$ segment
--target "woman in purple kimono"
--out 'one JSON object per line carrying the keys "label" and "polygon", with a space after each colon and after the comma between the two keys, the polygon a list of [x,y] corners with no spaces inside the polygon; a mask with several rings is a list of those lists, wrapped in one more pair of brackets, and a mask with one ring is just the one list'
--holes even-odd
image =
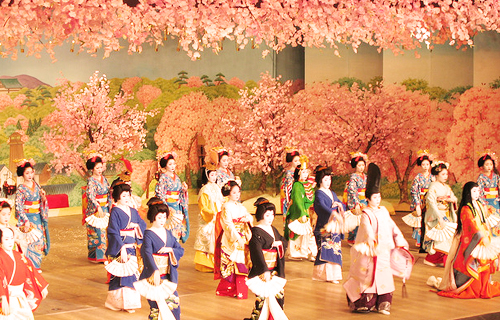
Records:
{"label": "woman in purple kimono", "polygon": [[[149,207],[147,215],[148,220],[152,222],[152,226],[145,231],[143,244],[141,248],[141,255],[143,259],[144,268],[140,276],[139,281],[134,284],[138,291],[142,293],[142,288],[152,288],[159,289],[160,294],[156,296],[151,296],[147,297],[150,308],[149,320],[158,319],[170,319],[167,315],[172,314],[176,320],[180,320],[180,308],[178,294],[176,289],[178,281],[178,265],[180,258],[184,255],[184,250],[170,231],[164,228],[169,214],[169,207],[164,204],[161,199],[154,197],[147,202]],[[150,292],[153,290],[144,290]]]}
{"label": "woman in purple kimono", "polygon": [[[366,183],[366,176],[364,172],[367,164],[368,159],[367,155],[359,152],[353,154],[350,163],[351,167],[356,171],[351,175],[347,185],[347,208],[354,214],[359,216],[362,212],[363,208],[367,206],[367,201],[365,197]],[[352,245],[356,237],[358,226],[353,231],[348,233],[348,243]]]}
{"label": "woman in purple kimono", "polygon": [[[478,163],[478,167],[483,171],[478,175],[477,183],[480,187],[481,195],[480,199],[482,203],[494,209],[494,213],[498,215],[500,214],[500,208],[499,185],[500,180],[499,176],[496,172],[495,162],[496,158],[494,154],[485,154],[479,158]],[[491,228],[492,235],[496,237],[500,236],[500,226],[498,225]]]}
{"label": "woman in purple kimono", "polygon": [[392,250],[399,247],[408,248],[408,244],[401,232],[392,219],[386,208],[380,205],[381,200],[380,189],[380,171],[377,165],[372,163],[369,165],[366,192],[368,205],[363,211],[360,224],[355,243],[351,249],[351,264],[348,279],[344,284],[350,309],[354,312],[366,313],[373,311],[388,315],[392,304],[392,296],[395,289],[391,264],[391,254]]}
{"label": "woman in purple kimono", "polygon": [[[118,182],[114,187],[112,193],[113,200],[116,202],[111,211],[107,232],[108,238],[108,247],[105,254],[113,260],[105,267],[111,275],[108,294],[104,307],[117,311],[124,310],[131,313],[136,311],[133,309],[141,308],[140,295],[135,290],[133,284],[136,280],[137,265],[136,248],[142,244],[144,232],[146,228],[146,224],[139,215],[137,210],[130,207],[129,203],[131,195],[131,187],[127,184],[123,182]],[[135,267],[135,272],[127,272]]]}
{"label": "woman in purple kimono", "polygon": [[222,147],[214,147],[210,152],[210,161],[218,165],[217,172],[217,183],[221,189],[228,181],[236,180],[241,187],[241,181],[239,177],[234,175],[232,171],[229,168],[230,161],[229,156],[229,151]]}
{"label": "woman in purple kimono", "polygon": [[45,196],[45,192],[34,179],[35,173],[33,167],[35,161],[23,159],[17,164],[17,175],[23,177],[23,183],[18,186],[16,194],[15,207],[15,216],[18,222],[17,225],[24,234],[33,234],[29,239],[29,243],[25,255],[33,264],[36,269],[40,269],[42,257],[48,254],[50,247],[50,240],[48,226],[48,203]]}
{"label": "woman in purple kimono", "polygon": [[176,155],[173,151],[162,155],[160,158],[159,163],[161,169],[158,183],[155,188],[155,196],[163,201],[172,211],[166,224],[167,229],[171,231],[174,237],[179,241],[186,242],[189,236],[188,196],[188,187],[186,183],[181,181],[179,177],[175,172],[176,166]]}
{"label": "woman in purple kimono", "polygon": [[[416,161],[418,166],[422,167],[422,173],[417,174],[413,181],[410,193],[411,193],[411,202],[410,209],[416,213],[417,217],[421,217],[422,221],[426,211],[425,204],[425,196],[429,188],[430,184],[433,180],[433,177],[430,172],[432,161],[430,159],[428,154],[423,154],[418,157]],[[422,229],[418,227],[414,227],[412,235],[412,238],[416,240],[416,245],[419,246],[421,245]]]}
{"label": "woman in purple kimono", "polygon": [[111,200],[109,196],[109,184],[107,180],[103,175],[106,167],[101,156],[97,155],[87,160],[86,165],[87,169],[92,171],[92,175],[88,179],[87,185],[85,193],[87,201],[83,223],[86,224],[87,232],[88,258],[91,262],[104,262],[107,260],[105,256],[107,239],[106,236],[106,227],[101,228],[93,226],[84,220],[94,215],[98,218],[103,218],[109,215],[109,211],[111,206]]}

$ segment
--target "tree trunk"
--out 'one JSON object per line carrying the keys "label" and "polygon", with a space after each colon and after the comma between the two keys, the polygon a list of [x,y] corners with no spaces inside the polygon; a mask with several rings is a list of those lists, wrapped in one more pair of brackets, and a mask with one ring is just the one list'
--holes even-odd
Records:
{"label": "tree trunk", "polygon": [[394,158],[391,157],[391,162],[394,168],[396,175],[397,182],[400,193],[400,202],[398,203],[409,203],[408,188],[408,184],[410,173],[414,166],[415,166],[415,162],[412,163],[412,157],[413,153],[411,152],[409,153],[407,165],[405,171],[403,175],[400,174],[399,168]]}
{"label": "tree trunk", "polygon": [[187,157],[187,161],[185,167],[185,180],[189,187],[192,187],[191,173],[190,164],[190,155],[192,147],[194,143],[197,139],[197,134],[195,134],[191,140],[187,149],[186,153]]}
{"label": "tree trunk", "polygon": [[262,176],[261,183],[258,189],[259,190],[263,192],[267,191],[266,190],[267,180],[267,176],[263,171],[261,174]]}

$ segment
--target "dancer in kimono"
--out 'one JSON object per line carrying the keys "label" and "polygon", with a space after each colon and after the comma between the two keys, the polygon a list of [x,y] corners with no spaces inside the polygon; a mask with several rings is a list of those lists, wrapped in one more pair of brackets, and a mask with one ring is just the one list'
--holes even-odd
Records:
{"label": "dancer in kimono", "polygon": [[[487,153],[479,158],[478,162],[478,166],[482,171],[479,175],[477,181],[480,188],[481,194],[480,200],[481,200],[483,204],[488,206],[494,209],[495,214],[500,215],[500,205],[499,188],[500,178],[496,171],[495,163],[496,157],[494,153]],[[491,229],[493,236],[497,237],[500,236],[500,226],[495,226]]]}
{"label": "dancer in kimono", "polygon": [[214,163],[218,165],[217,172],[217,183],[221,189],[228,181],[235,180],[241,187],[241,181],[239,177],[234,175],[232,171],[229,168],[230,159],[229,158],[229,150],[222,147],[216,147],[211,150],[209,154],[210,158],[210,162]]}
{"label": "dancer in kimono", "polygon": [[247,299],[248,293],[248,289],[245,283],[245,279],[248,273],[248,268],[246,264],[248,260],[248,243],[251,237],[251,229],[253,221],[253,217],[249,214],[244,206],[239,202],[241,191],[239,184],[235,181],[229,181],[222,187],[222,196],[228,197],[228,201],[223,205],[221,213],[218,215],[216,223],[216,241],[214,273],[214,280],[221,279],[215,292],[219,296],[227,296],[236,297],[239,299]]}
{"label": "dancer in kimono", "polygon": [[17,225],[23,233],[33,235],[28,246],[25,256],[32,262],[36,269],[40,269],[43,256],[48,254],[50,247],[50,239],[48,225],[48,203],[45,196],[45,192],[34,179],[35,172],[33,166],[35,161],[23,159],[17,164],[17,175],[23,177],[23,183],[18,186],[16,194],[15,207],[16,209],[15,216],[18,222]]}
{"label": "dancer in kimono", "polygon": [[[111,212],[109,221],[109,225],[107,229],[108,243],[106,254],[113,262],[106,264],[106,270],[111,274],[108,295],[104,306],[115,311],[125,310],[130,313],[141,307],[140,295],[134,288],[133,283],[138,280],[136,276],[137,268],[136,248],[142,244],[144,232],[146,228],[146,225],[139,215],[137,211],[129,206],[131,191],[130,186],[124,183],[114,185],[112,195],[113,199],[116,203]],[[134,268],[128,268],[133,266],[136,270],[129,272],[127,276],[122,276],[125,269],[130,270]]]}
{"label": "dancer in kimono", "polygon": [[[416,161],[418,166],[422,168],[422,173],[417,174],[413,181],[410,193],[411,193],[411,201],[410,210],[415,211],[416,217],[420,217],[422,221],[422,219],[425,215],[425,196],[433,179],[433,177],[430,172],[432,161],[430,158],[428,153],[420,153]],[[422,227],[414,227],[413,229],[412,238],[416,240],[416,246],[420,247],[421,243],[422,233]],[[422,225],[422,222],[419,223]]]}
{"label": "dancer in kimono", "polygon": [[176,163],[175,159],[177,156],[175,152],[161,154],[159,162],[161,172],[158,183],[155,188],[155,196],[159,198],[173,210],[167,222],[167,227],[178,241],[184,243],[187,241],[190,232],[188,210],[188,187],[186,183],[181,181],[179,177],[175,172],[176,167]]}
{"label": "dancer in kimono", "polygon": [[451,246],[452,239],[456,229],[456,224],[457,218],[455,210],[456,210],[457,199],[447,182],[449,164],[440,161],[433,163],[431,174],[436,177],[436,181],[431,183],[426,197],[425,232],[423,242],[423,247],[428,254],[424,260],[424,264],[431,266],[443,266]]}
{"label": "dancer in kimono", "polygon": [[[368,161],[367,155],[360,152],[357,152],[352,155],[350,162],[351,167],[356,171],[351,175],[347,185],[347,207],[353,214],[357,215],[361,215],[363,208],[367,206],[367,201],[365,197],[366,183],[366,176],[364,172]],[[352,245],[356,237],[358,226],[354,230],[348,233],[348,243]]]}
{"label": "dancer in kimono", "polygon": [[381,200],[380,187],[380,171],[377,165],[370,163],[368,170],[368,175],[366,189],[366,196],[368,200],[368,206],[364,208],[355,242],[351,249],[351,264],[348,278],[344,285],[347,295],[349,308],[354,312],[366,313],[372,311],[376,311],[389,316],[392,303],[392,298],[395,287],[394,283],[391,256],[396,247],[407,252],[408,244],[400,230],[390,216],[386,208],[380,205]]}
{"label": "dancer in kimono", "polygon": [[202,272],[213,272],[214,266],[215,232],[215,222],[217,215],[221,210],[223,201],[224,200],[220,188],[216,183],[217,175],[215,163],[207,163],[203,171],[202,181],[204,184],[200,190],[198,196],[198,205],[200,209],[200,226],[196,238],[194,246],[196,251],[194,259],[195,265],[195,269]]}
{"label": "dancer in kimono", "polygon": [[500,296],[500,282],[492,281],[490,275],[495,272],[495,261],[498,257],[500,251],[500,247],[491,245],[492,236],[487,221],[488,214],[484,205],[479,201],[481,189],[477,183],[470,181],[465,184],[463,188],[462,199],[458,211],[458,224],[455,236],[449,254],[449,258],[446,263],[444,276],[439,288],[438,295],[447,297],[464,299],[483,298],[491,298],[496,296]]}
{"label": "dancer in kimono", "polygon": [[18,252],[14,250],[14,231],[8,227],[0,230],[0,239],[1,243],[0,256],[0,280],[2,284],[0,286],[1,308],[1,313],[0,318],[8,317],[8,319],[25,320],[34,320],[33,312],[47,295],[48,291],[47,289],[48,285],[39,272],[35,270],[31,262]]}
{"label": "dancer in kimono", "polygon": [[281,207],[284,221],[285,220],[290,202],[291,196],[292,186],[294,182],[294,173],[296,168],[300,163],[300,153],[296,150],[287,150],[286,155],[285,162],[290,164],[289,168],[285,171],[285,175],[281,182],[280,189]]}
{"label": "dancer in kimono", "polygon": [[[128,184],[132,189],[132,185],[131,176],[133,172],[133,168],[131,162],[123,157],[120,159],[124,164],[125,168],[112,183],[110,189],[110,195],[112,192],[113,188],[117,183],[122,182]],[[137,210],[141,209],[142,203],[142,199],[138,196],[132,193],[130,200],[129,206]]]}
{"label": "dancer in kimono", "polygon": [[[177,291],[178,275],[177,269],[181,258],[184,254],[184,250],[172,234],[170,230],[164,228],[170,211],[168,206],[163,203],[161,199],[154,197],[148,201],[148,207],[147,218],[153,225],[145,231],[143,243],[141,247],[141,255],[143,259],[144,267],[139,279],[141,279],[133,284],[139,292],[147,298],[150,306],[150,312],[148,320],[165,319],[171,319],[173,314],[176,320],[180,320],[180,305]],[[151,292],[155,292],[152,297]]]}
{"label": "dancer in kimono", "polygon": [[92,215],[99,219],[105,219],[109,216],[109,212],[111,205],[111,199],[109,196],[109,183],[102,173],[107,169],[101,156],[97,154],[93,154],[86,162],[86,168],[93,173],[88,179],[84,200],[82,206],[84,210],[84,218],[82,222],[86,225],[87,233],[88,260],[95,263],[104,262],[107,260],[105,256],[107,239],[106,236],[106,226],[102,225],[98,226],[92,226],[93,222],[88,222]]}
{"label": "dancer in kimono", "polygon": [[0,229],[9,228],[13,230],[15,243],[14,250],[15,250],[23,254],[27,251],[27,243],[26,238],[20,230],[15,226],[10,225],[9,222],[11,217],[12,207],[7,199],[0,199]]}
{"label": "dancer in kimono", "polygon": [[[252,228],[252,236],[249,243],[250,256],[252,263],[252,267],[249,273],[247,283],[257,296],[254,308],[250,318],[244,320],[257,320],[266,313],[270,319],[286,319],[283,309],[284,300],[285,268],[285,260],[284,251],[287,245],[287,241],[284,238],[272,224],[274,220],[276,209],[274,204],[270,203],[266,198],[259,197],[254,204],[257,207],[255,215],[257,222],[256,226]],[[269,286],[273,287],[273,292],[268,292],[264,289]],[[271,300],[276,300],[280,308],[275,308],[276,304],[272,303]]]}
{"label": "dancer in kimono", "polygon": [[315,177],[318,188],[315,194],[314,209],[318,217],[314,231],[314,234],[318,251],[314,264],[312,280],[331,282],[337,284],[342,278],[342,262],[341,241],[344,237],[342,232],[344,223],[343,215],[345,207],[334,192],[330,189],[331,183],[331,170],[324,166],[317,166],[315,172]]}
{"label": "dancer in kimono", "polygon": [[317,249],[310,220],[309,209],[314,202],[314,195],[310,198],[306,196],[306,184],[309,184],[308,179],[310,172],[306,157],[302,156],[300,165],[295,169],[294,176],[294,182],[291,195],[291,204],[288,210],[285,222],[285,227],[284,236],[289,242],[288,254],[291,259],[296,260],[308,259],[313,262],[317,254]]}

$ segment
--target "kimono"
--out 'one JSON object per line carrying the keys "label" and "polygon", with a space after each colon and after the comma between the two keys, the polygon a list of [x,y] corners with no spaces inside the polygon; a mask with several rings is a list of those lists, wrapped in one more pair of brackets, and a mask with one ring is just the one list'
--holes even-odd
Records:
{"label": "kimono", "polygon": [[162,173],[155,188],[155,196],[161,199],[164,203],[175,211],[175,213],[169,215],[167,222],[167,227],[178,241],[186,242],[189,236],[188,196],[188,193],[182,189],[182,183],[180,179],[176,174],[174,178],[169,177],[166,173]]}
{"label": "kimono", "polygon": [[[47,200],[43,201],[42,202],[40,192],[41,188],[35,181],[32,189],[23,184],[19,185],[16,193],[15,208],[15,216],[18,222],[17,226],[21,228],[25,226],[28,221],[32,227],[37,230],[40,236],[36,241],[30,243],[27,248],[25,255],[33,264],[35,268],[40,269],[42,257],[48,254],[50,247],[50,239],[48,227],[48,213],[49,209]],[[27,232],[29,230],[21,230]]]}
{"label": "kimono", "polygon": [[[250,258],[252,262],[252,266],[248,276],[249,280],[260,276],[266,272],[271,272],[271,279],[276,276],[285,279],[285,260],[284,251],[287,246],[287,242],[274,226],[272,226],[272,236],[268,231],[258,226],[252,227],[252,236],[249,243]],[[255,305],[251,315],[250,320],[258,320],[262,312],[262,311],[266,297],[256,295]],[[284,290],[280,290],[275,296],[275,298],[282,310],[284,303]],[[282,241],[282,245],[278,247],[273,247],[272,245],[274,241]]]}
{"label": "kimono", "polygon": [[342,280],[342,262],[341,241],[344,237],[343,234],[324,231],[325,225],[333,218],[332,207],[335,202],[340,202],[336,194],[330,190],[326,191],[330,193],[330,196],[323,191],[318,189],[315,194],[314,209],[318,217],[314,231],[314,234],[318,251],[314,264],[313,273],[313,280],[328,281],[338,281]]}
{"label": "kimono", "polygon": [[[486,175],[482,173],[478,175],[477,183],[480,188],[481,192],[481,196],[480,198],[483,204],[487,205],[492,207],[497,215],[500,214],[500,208],[499,187],[500,177],[496,173],[492,173],[490,177],[486,176]],[[492,228],[491,231],[493,236],[496,237],[500,236],[500,225]]]}
{"label": "kimono", "polygon": [[[239,299],[246,299],[248,294],[248,289],[245,283],[245,279],[248,273],[248,268],[246,264],[249,259],[248,254],[248,243],[251,237],[251,222],[253,218],[241,203],[228,201],[222,206],[222,210],[217,219],[216,226],[216,235],[217,239],[215,253],[214,279],[221,279],[215,293],[220,296],[235,296]],[[241,236],[245,243],[244,247],[239,247],[238,240]]]}
{"label": "kimono", "polygon": [[[41,275],[40,273],[35,270],[31,262],[24,257],[17,251],[12,251],[13,257],[0,248],[0,296],[7,296],[10,308],[10,314],[8,319],[24,320],[28,320],[34,319],[33,312],[40,304],[42,300],[42,291],[47,288],[48,284]],[[7,317],[0,315],[0,320]]]}
{"label": "kimono", "polygon": [[294,182],[294,171],[290,170],[286,170],[285,175],[283,178],[281,182],[280,189],[281,206],[283,217],[283,219],[285,219],[287,214],[290,203],[292,187]]}
{"label": "kimono", "polygon": [[220,212],[222,207],[223,198],[220,187],[215,183],[209,182],[200,189],[198,199],[198,203],[200,210],[200,226],[195,241],[194,248],[196,251],[194,260],[196,270],[204,272],[213,272],[214,264],[215,234],[215,222],[218,212]]}
{"label": "kimono", "polygon": [[[285,221],[285,230],[284,235],[285,239],[289,240],[289,254],[291,258],[299,259],[311,257],[312,260],[317,253],[317,248],[314,239],[313,232],[310,221],[309,208],[314,202],[314,194],[311,198],[307,197],[305,187],[311,184],[308,182],[298,181],[293,184],[290,204]],[[290,224],[295,231],[295,232],[290,229]],[[294,225],[298,227],[294,228]]]}
{"label": "kimono", "polygon": [[217,183],[221,189],[228,181],[232,180],[235,180],[235,175],[228,169],[221,168],[217,168],[216,173],[217,171]]}
{"label": "kimono", "polygon": [[[139,215],[137,210],[130,208],[130,216],[118,206],[114,206],[111,211],[108,228],[107,227],[108,244],[106,255],[112,259],[119,257],[123,247],[125,247],[130,260],[136,258],[136,248],[142,244],[144,232],[146,228],[146,224]],[[136,275],[121,277],[116,276],[112,274],[109,283],[109,288],[106,305],[116,309],[133,309],[141,307],[140,296],[135,290],[133,284],[137,279]]]}
{"label": "kimono", "polygon": [[400,230],[392,219],[389,213],[385,207],[381,206],[376,209],[367,207],[363,211],[359,228],[356,238],[355,243],[351,248],[351,265],[347,281],[344,284],[348,299],[348,304],[352,311],[361,311],[384,310],[389,311],[392,300],[392,293],[395,289],[393,277],[393,271],[391,267],[391,253],[394,248],[399,247],[408,248],[408,244]]}
{"label": "kimono", "polygon": [[[98,206],[100,206],[104,214],[109,214],[112,202],[109,193],[109,184],[106,178],[102,176],[100,181],[91,176],[88,180],[86,191],[87,205],[85,212],[85,218],[97,213]],[[106,229],[102,229],[94,227],[86,223],[87,233],[88,260],[95,262],[102,262],[106,261],[105,253],[107,240],[106,235]]]}
{"label": "kimono", "polygon": [[435,180],[430,185],[426,198],[426,203],[425,226],[426,224],[423,246],[428,253],[426,260],[433,263],[436,262],[440,263],[442,259],[440,258],[435,262],[431,256],[437,253],[442,256],[447,255],[450,249],[453,236],[451,236],[446,240],[440,241],[430,239],[427,235],[432,228],[436,227],[439,223],[439,218],[443,218],[447,222],[456,223],[457,217],[454,206],[453,204],[445,201],[438,201],[437,197],[449,197],[451,199],[456,201],[456,197],[448,184],[444,184]]}
{"label": "kimono", "polygon": [[[422,215],[423,220],[425,216],[425,196],[427,192],[432,181],[432,175],[430,175],[426,178],[424,174],[419,173],[414,179],[410,190],[411,198],[410,210],[415,211],[417,206],[421,206]],[[420,246],[422,236],[421,232],[421,228],[414,228],[412,235],[412,238],[416,240],[416,241]]]}
{"label": "kimono", "polygon": [[500,296],[500,282],[491,281],[490,277],[495,271],[495,260],[498,255],[492,255],[488,257],[479,258],[475,258],[473,253],[476,248],[489,246],[484,244],[484,241],[489,244],[492,238],[489,228],[486,223],[486,209],[481,203],[477,202],[479,209],[477,211],[471,203],[461,208],[460,217],[462,224],[462,232],[454,237],[452,246],[449,255],[450,258],[446,260],[445,272],[442,283],[439,288],[438,295],[447,297],[464,299],[481,298],[491,298],[496,296]]}
{"label": "kimono", "polygon": [[[144,268],[140,276],[139,280],[148,279],[152,278],[153,274],[157,269],[160,273],[160,278],[176,284],[178,283],[178,265],[180,258],[184,255],[184,250],[170,231],[165,229],[166,237],[166,243],[153,231],[149,229],[144,232],[144,240],[140,250],[144,265]],[[148,299],[150,310],[149,320],[157,319],[161,313],[163,319],[166,319],[164,313],[171,312],[176,320],[180,320],[180,305],[177,291],[176,289],[164,303]],[[158,253],[163,247],[172,248],[173,253]]]}
{"label": "kimono", "polygon": [[[362,209],[367,206],[367,201],[365,197],[366,186],[366,182],[367,178],[365,174],[360,175],[356,173],[351,174],[351,175],[347,185],[347,208],[353,211],[358,204]],[[356,237],[358,226],[354,230],[348,233],[348,242],[353,243]]]}

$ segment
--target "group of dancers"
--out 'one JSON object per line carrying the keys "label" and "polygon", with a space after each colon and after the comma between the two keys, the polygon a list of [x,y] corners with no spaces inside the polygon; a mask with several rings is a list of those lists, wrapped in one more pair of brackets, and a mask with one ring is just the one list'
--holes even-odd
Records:
{"label": "group of dancers", "polygon": [[[385,207],[381,206],[380,169],[362,153],[353,154],[349,163],[355,172],[351,175],[341,199],[331,190],[332,171],[323,165],[310,170],[308,158],[293,149],[287,150],[285,157],[289,165],[281,184],[281,207],[285,224],[283,235],[272,225],[277,209],[268,199],[258,198],[255,202],[255,220],[240,202],[241,180],[229,170],[229,150],[222,148],[212,148],[208,154],[202,177],[203,185],[198,194],[200,221],[195,240],[195,269],[202,272],[210,272],[218,282],[216,295],[247,299],[249,288],[257,297],[253,311],[248,319],[288,319],[283,311],[285,276],[284,269],[285,259],[314,261],[312,280],[339,283],[342,279],[342,241],[346,235],[351,248],[351,264],[348,277],[344,283],[349,307],[353,312],[378,312],[389,315],[395,288],[393,274],[407,280],[410,276],[414,260],[408,249],[408,243]],[[146,217],[152,225],[148,229],[140,214],[141,200],[132,194],[130,177],[133,169],[129,161],[122,159],[126,168],[111,185],[104,176],[105,164],[100,154],[90,155],[85,165],[90,173],[83,197],[83,224],[87,227],[88,261],[104,264],[108,274],[109,289],[105,307],[114,310],[132,312],[141,307],[141,296],[146,297],[150,306],[149,319],[180,319],[180,305],[177,289],[179,261],[185,253],[182,245],[189,238],[188,187],[176,173],[176,155],[173,151],[159,154],[157,182],[154,197],[148,200]],[[427,152],[420,152],[416,162],[423,172],[415,177],[411,190],[411,214],[402,219],[415,229],[412,235],[419,247],[427,253],[424,263],[431,266],[444,266],[444,277],[429,277],[428,284],[436,288],[439,295],[460,298],[488,298],[500,295],[500,284],[490,281],[490,275],[498,269],[500,208],[494,153],[481,155],[477,165],[483,170],[477,182],[469,182],[464,185],[460,205],[447,182],[449,164],[436,160]],[[41,260],[49,252],[48,206],[44,190],[34,181],[33,161],[23,160],[18,165],[17,174],[24,179],[17,189],[15,204],[16,226],[9,226],[12,205],[7,201],[0,201],[0,277],[3,282],[0,292],[2,313],[16,315],[18,319],[33,319],[32,312],[47,294],[47,284],[41,275]]]}

